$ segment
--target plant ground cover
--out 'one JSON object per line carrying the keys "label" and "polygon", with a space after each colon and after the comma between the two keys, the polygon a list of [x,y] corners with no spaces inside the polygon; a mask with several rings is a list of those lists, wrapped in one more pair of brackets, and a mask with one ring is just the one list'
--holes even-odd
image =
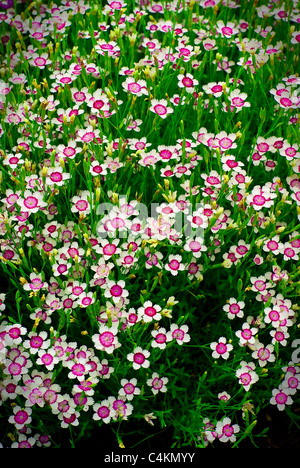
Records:
{"label": "plant ground cover", "polygon": [[[82,448],[102,441],[104,451],[109,447],[186,448],[285,448],[299,445],[300,338],[299,334],[300,172],[299,125],[300,89],[299,66],[300,2],[228,0],[170,1],[133,0],[32,2],[1,1],[0,128],[1,191],[0,250],[0,441],[3,448]],[[286,437],[279,433],[284,426]]]}

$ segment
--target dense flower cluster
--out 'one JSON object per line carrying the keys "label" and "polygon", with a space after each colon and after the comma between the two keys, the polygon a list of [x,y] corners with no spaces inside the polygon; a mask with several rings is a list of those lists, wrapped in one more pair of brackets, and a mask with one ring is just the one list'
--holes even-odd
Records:
{"label": "dense flower cluster", "polygon": [[[242,423],[263,404],[277,405],[279,411],[291,404],[300,384],[299,360],[292,347],[298,331],[298,263],[300,251],[300,161],[299,134],[300,80],[296,72],[300,15],[295,2],[263,4],[233,1],[207,0],[183,2],[109,1],[102,7],[96,2],[62,0],[54,4],[17,2],[17,8],[0,4],[2,58],[0,66],[0,113],[1,176],[0,267],[9,285],[0,293],[0,401],[13,435],[12,448],[49,447],[57,430],[88,423],[107,424],[136,417],[150,422],[164,413],[167,403],[162,397],[170,389],[176,405],[176,375],[191,369],[199,377],[199,386],[189,391],[191,412],[197,411],[199,422],[193,442],[203,447],[216,441],[235,442]],[[207,392],[202,389],[207,372],[213,385]],[[218,399],[224,418],[209,406]],[[8,446],[7,433],[0,428],[1,444]]]}

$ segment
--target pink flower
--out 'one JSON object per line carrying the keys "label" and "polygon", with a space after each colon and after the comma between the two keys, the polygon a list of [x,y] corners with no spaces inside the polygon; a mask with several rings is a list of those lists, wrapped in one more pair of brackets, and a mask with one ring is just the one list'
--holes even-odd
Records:
{"label": "pink flower", "polygon": [[122,86],[126,92],[128,92],[139,97],[143,95],[148,95],[147,84],[145,80],[140,80],[134,81],[136,80],[132,77],[127,77],[125,81],[122,84]]}
{"label": "pink flower", "polygon": [[170,331],[167,334],[167,339],[170,340],[175,340],[180,347],[182,345],[189,342],[191,338],[188,332],[189,329],[187,325],[182,325],[180,326],[174,323],[172,323],[170,327]]}
{"label": "pink flower", "polygon": [[245,306],[245,302],[243,301],[237,301],[235,298],[231,297],[223,307],[223,309],[227,314],[228,318],[231,320],[236,317],[243,318],[244,316],[244,312],[243,310]]}
{"label": "pink flower", "polygon": [[149,301],[145,301],[142,307],[138,308],[137,312],[139,317],[139,318],[145,322],[158,321],[161,319],[161,313],[160,315],[161,308],[159,305],[155,304],[148,300]]}
{"label": "pink flower", "polygon": [[291,393],[290,389],[288,388],[284,388],[280,387],[280,388],[272,390],[272,396],[270,399],[270,404],[275,405],[277,405],[277,407],[279,411],[283,411],[285,409],[286,405],[290,405],[294,402],[293,401],[290,395]]}
{"label": "pink flower", "polygon": [[118,325],[113,323],[113,327],[109,327],[105,325],[102,325],[99,330],[99,333],[93,335],[92,338],[96,348],[109,354],[113,353],[115,349],[121,346],[119,342],[117,337],[118,331]]}
{"label": "pink flower", "polygon": [[249,391],[250,387],[259,380],[257,373],[255,371],[255,364],[251,362],[252,363],[248,363],[244,361],[240,362],[241,367],[236,371],[235,375],[239,380],[239,382],[243,387],[245,391]]}
{"label": "pink flower", "polygon": [[184,89],[189,93],[193,93],[195,88],[195,86],[199,84],[198,80],[194,78],[192,74],[188,73],[184,74],[186,75],[180,74],[177,76],[178,80],[178,87]]}
{"label": "pink flower", "polygon": [[31,57],[29,61],[30,65],[43,69],[52,63],[52,61],[48,58],[48,54],[46,53],[42,53],[40,56],[38,53],[34,53]]}
{"label": "pink flower", "polygon": [[19,406],[14,406],[13,409],[13,415],[10,416],[8,420],[9,423],[14,424],[14,425],[18,431],[19,430],[23,429],[25,425],[30,424],[32,419],[31,417],[32,409],[27,407],[26,410],[24,407],[24,409]]}
{"label": "pink flower", "polygon": [[151,378],[147,380],[147,385],[151,387],[151,390],[154,395],[158,393],[159,392],[163,392],[164,394],[167,390],[166,384],[167,384],[169,379],[165,377],[160,377],[158,373],[157,372],[153,372]]}
{"label": "pink flower", "polygon": [[254,335],[258,332],[257,328],[253,327],[252,327],[246,322],[242,324],[242,329],[235,332],[236,336],[238,337],[240,341],[239,342],[240,346],[248,345],[253,345],[255,342],[255,337]]}
{"label": "pink flower", "polygon": [[220,337],[217,342],[212,342],[209,347],[213,350],[212,355],[213,358],[217,359],[221,357],[226,360],[229,356],[229,352],[233,349],[233,346],[229,343],[227,343],[227,341],[225,337]]}
{"label": "pink flower", "polygon": [[168,104],[166,99],[156,100],[158,99],[152,99],[151,101],[151,105],[149,109],[152,112],[158,115],[162,118],[165,119],[169,114],[174,112],[174,110],[170,107],[167,106],[167,103]]}
{"label": "pink flower", "polygon": [[184,271],[185,267],[183,263],[180,262],[182,262],[182,258],[181,255],[169,255],[168,262],[165,266],[165,269],[170,272],[173,276],[176,276],[177,275],[179,271]]}
{"label": "pink flower", "polygon": [[127,355],[127,359],[133,363],[133,368],[136,370],[141,368],[147,368],[150,366],[150,362],[147,358],[150,356],[150,352],[147,350],[143,349],[139,346],[135,348],[133,352]]}
{"label": "pink flower", "polygon": [[125,284],[125,280],[120,280],[117,282],[112,281],[114,280],[109,280],[108,282],[107,280],[106,288],[104,294],[106,298],[110,298],[115,302],[113,303],[118,303],[120,299],[125,298],[127,297],[129,293],[126,289],[124,289]]}
{"label": "pink flower", "polygon": [[258,342],[255,343],[254,352],[253,350],[252,356],[254,359],[258,359],[259,366],[261,367],[265,366],[268,362],[274,362],[275,360],[275,355],[273,354],[274,348],[275,347],[271,344],[266,345],[266,346],[258,341]]}

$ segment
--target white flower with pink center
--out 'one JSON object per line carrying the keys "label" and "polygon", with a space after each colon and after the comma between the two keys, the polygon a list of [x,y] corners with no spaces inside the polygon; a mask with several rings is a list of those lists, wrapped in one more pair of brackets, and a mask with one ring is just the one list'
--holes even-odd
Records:
{"label": "white flower with pink center", "polygon": [[100,130],[96,129],[91,126],[88,126],[84,129],[79,129],[77,133],[77,137],[76,141],[77,141],[88,144],[88,143],[95,142],[96,140],[100,135]]}
{"label": "white flower with pink center", "polygon": [[239,380],[239,385],[240,383],[243,387],[245,391],[249,391],[250,387],[259,380],[257,373],[255,371],[255,364],[251,362],[252,363],[248,363],[244,361],[240,362],[241,367],[236,371],[235,375]]}
{"label": "white flower with pink center", "polygon": [[61,157],[65,160],[67,160],[74,159],[78,153],[82,151],[82,147],[77,146],[75,141],[69,141],[67,145],[60,144],[56,147],[56,151],[57,151],[59,157]]}
{"label": "white flower with pink center", "polygon": [[239,425],[231,423],[231,419],[228,417],[226,417],[216,423],[216,433],[219,441],[225,443],[229,441],[231,442],[235,442],[236,440],[236,436],[235,434],[240,432],[240,428]]}
{"label": "white flower with pink center", "polygon": [[263,208],[270,208],[274,203],[274,199],[277,195],[274,193],[272,193],[263,187],[257,186],[255,186],[252,191],[247,197],[246,200],[249,206],[251,206],[257,211],[261,210]]}
{"label": "white flower with pink center", "polygon": [[282,387],[285,388],[289,389],[291,395],[294,395],[300,388],[300,374],[299,372],[297,373],[291,371],[287,371],[285,375],[282,383]]}
{"label": "white flower with pink center", "polygon": [[220,151],[224,152],[229,150],[234,149],[238,146],[235,142],[236,138],[236,134],[234,133],[228,133],[224,131],[221,131],[215,135],[215,140],[219,147]]}
{"label": "white flower with pink center", "polygon": [[133,352],[127,355],[127,359],[133,363],[132,365],[134,370],[137,370],[141,368],[147,368],[150,366],[150,362],[148,359],[149,355],[150,357],[150,352],[147,350],[143,349],[139,346],[135,348]]}
{"label": "white flower with pink center", "polygon": [[122,84],[122,86],[126,92],[130,93],[139,97],[143,95],[148,95],[148,93],[147,84],[145,80],[139,80],[135,81],[134,77],[128,76]]}
{"label": "white flower with pink center", "polygon": [[249,345],[253,345],[255,342],[255,336],[258,330],[257,328],[253,327],[252,327],[246,322],[242,324],[242,329],[235,332],[236,335],[239,339],[239,345],[242,346]]}
{"label": "white flower with pink center", "polygon": [[105,163],[101,163],[96,160],[93,160],[90,165],[89,172],[94,176],[103,176],[107,175],[107,166]]}
{"label": "white flower with pink center", "polygon": [[79,106],[89,101],[92,97],[92,96],[89,92],[87,87],[84,87],[80,89],[76,88],[71,88],[72,99],[73,99],[77,106]]}
{"label": "white flower with pink center", "polygon": [[160,392],[166,393],[165,392],[167,391],[167,387],[166,384],[168,383],[169,379],[166,377],[160,377],[160,376],[157,372],[153,372],[151,378],[150,378],[146,381],[147,385],[151,387],[151,392],[155,395]]}
{"label": "white flower with pink center", "polygon": [[156,99],[152,99],[151,101],[151,105],[149,109],[152,112],[164,119],[170,114],[174,112],[174,108],[168,107],[168,103],[166,99],[159,99],[161,100]]}
{"label": "white flower with pink center", "polygon": [[200,237],[194,237],[196,238],[192,238],[187,241],[184,246],[184,250],[189,251],[187,252],[192,252],[194,257],[196,258],[200,258],[202,254],[202,252],[207,251],[207,247],[203,244],[203,239]]}
{"label": "white flower with pink center", "polygon": [[84,292],[80,294],[78,298],[78,303],[79,307],[84,308],[88,307],[89,306],[95,302],[95,299],[92,292],[88,292],[86,293]]}
{"label": "white flower with pink center", "polygon": [[77,379],[81,381],[85,380],[86,376],[89,372],[89,367],[86,362],[87,361],[83,358],[78,358],[80,359],[76,359],[76,361],[71,360],[66,363],[66,366],[69,370],[68,377],[70,379]]}
{"label": "white flower with pink center", "polygon": [[276,94],[274,96],[275,101],[277,102],[280,108],[287,109],[295,109],[299,107],[299,96],[291,92],[292,93],[285,93],[280,96]]}
{"label": "white flower with pink center", "polygon": [[121,252],[121,250],[119,246],[120,239],[115,239],[111,241],[102,238],[97,246],[95,246],[95,251],[103,256],[106,261],[114,255],[118,256]]}
{"label": "white flower with pink center", "polygon": [[21,155],[8,154],[4,156],[5,158],[3,161],[3,165],[5,166],[9,166],[9,168],[14,169],[16,169],[18,165],[23,165],[24,163],[24,159],[22,159]]}
{"label": "white flower with pink center", "polygon": [[50,167],[52,168],[48,168],[45,182],[47,186],[60,186],[64,185],[65,181],[69,179],[70,179],[71,175],[68,173],[62,171],[64,170],[60,167]]}
{"label": "white flower with pink center", "polygon": [[161,327],[157,330],[152,330],[151,334],[153,337],[154,338],[151,343],[151,346],[155,348],[163,349],[166,347],[167,343],[167,342],[171,340],[170,336],[168,336],[165,328],[163,327]]}
{"label": "white flower with pink center", "polygon": [[280,249],[280,253],[283,255],[283,259],[286,261],[291,260],[299,260],[299,254],[300,250],[298,246],[298,248],[293,247],[290,242],[285,242]]}
{"label": "white flower with pink center", "polygon": [[120,48],[116,42],[114,41],[109,41],[107,42],[103,39],[99,39],[96,44],[95,47],[95,51],[99,54],[103,56],[107,55],[111,57],[116,56],[120,53]]}
{"label": "white flower with pink center", "polygon": [[200,82],[196,79],[195,79],[193,75],[189,73],[184,74],[186,75],[180,74],[177,76],[178,82],[178,87],[183,89],[186,90],[187,93],[193,93],[195,89],[195,85],[196,87],[199,83]]}
{"label": "white flower with pink center", "polygon": [[281,251],[282,253],[283,244],[284,243],[280,242],[280,238],[279,235],[276,235],[269,239],[265,239],[264,243],[263,244],[263,250],[266,252],[271,252],[275,255],[278,255]]}
{"label": "white flower with pink center", "polygon": [[223,37],[230,38],[235,35],[239,33],[239,29],[237,28],[235,23],[231,22],[227,22],[225,25],[224,22],[222,20],[218,20],[216,24],[216,31]]}
{"label": "white flower with pink center", "polygon": [[222,182],[222,177],[216,170],[212,170],[209,174],[203,173],[201,175],[205,182],[205,185],[211,187],[221,188]]}
{"label": "white flower with pink center", "polygon": [[86,214],[90,213],[91,209],[90,202],[89,200],[91,195],[89,191],[82,191],[79,196],[73,196],[71,200],[72,204],[71,211],[74,213],[80,213]]}
{"label": "white flower with pink center", "polygon": [[109,100],[107,96],[101,91],[102,92],[98,92],[94,93],[92,97],[87,101],[87,105],[91,110],[93,112],[97,115],[102,112],[103,113],[108,112],[110,109]]}
{"label": "white flower with pink center", "polygon": [[244,312],[245,302],[243,301],[239,301],[233,297],[231,297],[223,307],[223,310],[227,313],[227,317],[231,320],[235,318],[235,317],[242,318],[244,317]]}
{"label": "white flower with pink center", "polygon": [[39,349],[47,349],[50,345],[50,339],[47,338],[47,333],[42,331],[38,333],[32,331],[27,334],[28,339],[23,341],[23,344],[24,348],[29,349],[30,347],[30,352],[31,354],[35,354],[37,353]]}
{"label": "white flower with pink center", "polygon": [[26,425],[30,424],[32,420],[31,416],[32,412],[32,409],[27,407],[28,408],[23,408],[17,405],[13,407],[13,415],[12,415],[8,418],[8,422],[14,425],[17,430],[19,430],[23,429]]}
{"label": "white flower with pink center", "polygon": [[102,421],[106,424],[108,424],[111,420],[112,416],[115,415],[115,411],[113,408],[113,403],[115,400],[115,398],[111,396],[104,400],[103,400],[99,403],[95,403],[93,406],[94,413],[93,416],[93,420],[98,421]]}
{"label": "white flower with pink center", "polygon": [[238,89],[234,89],[228,96],[229,102],[230,100],[230,105],[234,108],[236,112],[240,111],[243,107],[250,107],[250,102],[246,101],[246,100],[248,96],[246,93],[242,92]]}
{"label": "white flower with pink center", "polygon": [[116,282],[112,280],[108,280],[106,284],[106,288],[104,294],[106,298],[110,298],[112,299],[114,303],[118,303],[120,299],[125,298],[127,297],[129,293],[128,292],[125,288],[125,282],[124,280],[120,280]]}
{"label": "white flower with pink center", "polygon": [[280,155],[286,157],[288,161],[292,161],[294,159],[299,159],[300,157],[299,145],[297,143],[291,144],[288,141],[284,140],[283,143],[282,147],[279,150]]}
{"label": "white flower with pink center", "polygon": [[47,206],[47,205],[43,200],[43,196],[41,193],[37,192],[32,192],[29,190],[25,190],[23,197],[22,199],[21,197],[15,202],[19,205],[22,212],[32,213],[36,213],[40,210]]}
{"label": "white flower with pink center", "polygon": [[289,338],[290,334],[286,331],[285,327],[279,328],[281,327],[278,328],[270,331],[270,334],[272,337],[271,343],[274,345],[278,344],[282,346],[286,346],[287,344],[287,339]]}
{"label": "white flower with pink center", "polygon": [[293,404],[293,400],[290,395],[291,395],[291,390],[288,388],[284,388],[280,387],[280,388],[272,390],[272,396],[270,399],[270,404],[275,405],[277,405],[277,407],[279,411],[283,411],[287,405],[289,405]]}
{"label": "white flower with pink center", "polygon": [[228,92],[228,87],[226,86],[226,82],[220,81],[222,82],[211,82],[207,84],[202,86],[202,88],[205,92],[206,94],[213,95],[213,97],[217,98],[221,96],[225,91]]}
{"label": "white flower with pink center", "polygon": [[212,355],[213,359],[218,359],[221,357],[225,360],[229,358],[229,354],[231,350],[232,352],[233,347],[231,343],[227,343],[227,339],[224,337],[220,337],[217,342],[212,342],[209,347],[213,350]]}
{"label": "white flower with pink center", "polygon": [[27,291],[38,291],[41,289],[47,288],[49,286],[48,285],[42,278],[42,274],[31,273],[29,278],[30,280],[31,281],[24,284],[23,289]]}
{"label": "white flower with pink center", "polygon": [[188,326],[186,325],[182,325],[180,326],[174,323],[172,323],[170,327],[170,329],[168,333],[167,331],[167,336],[168,340],[175,340],[180,347],[182,345],[189,342],[191,338],[188,332],[189,330]]}
{"label": "white flower with pink center", "polygon": [[144,321],[145,322],[158,321],[162,318],[160,313],[162,309],[161,308],[158,304],[152,304],[154,303],[148,300],[149,301],[145,301],[142,307],[138,308],[137,312],[140,319]]}
{"label": "white flower with pink center", "polygon": [[109,354],[113,353],[115,349],[121,346],[118,340],[117,333],[118,335],[118,324],[114,323],[111,327],[106,326],[105,324],[101,325],[99,329],[99,333],[92,335],[92,339],[96,348]]}
{"label": "white flower with pink center", "polygon": [[29,64],[40,69],[43,69],[49,65],[51,65],[52,61],[48,58],[48,54],[46,53],[42,53],[40,56],[38,53],[34,53],[31,57],[29,61]]}
{"label": "white flower with pink center", "polygon": [[59,358],[56,354],[56,350],[54,348],[50,348],[47,350],[39,349],[38,354],[39,358],[36,361],[37,364],[44,366],[48,371],[52,371],[53,370],[55,365],[59,362]]}
{"label": "white flower with pink center", "polygon": [[230,73],[232,69],[231,68],[234,64],[235,63],[227,58],[229,57],[222,57],[221,59],[217,61],[213,61],[212,63],[216,63],[217,65],[217,71],[221,71],[222,70],[226,72],[226,73]]}
{"label": "white flower with pink center", "polygon": [[275,359],[274,348],[273,344],[269,344],[265,346],[264,344],[258,341],[255,345],[255,348],[252,354],[253,358],[258,360],[259,366],[261,367],[265,366],[268,362],[275,362]]}
{"label": "white flower with pink center", "polygon": [[134,396],[139,395],[141,392],[140,388],[137,387],[137,379],[135,378],[130,379],[130,380],[124,378],[122,379],[121,379],[120,383],[122,387],[119,391],[118,394],[120,397],[130,401],[132,400]]}
{"label": "white flower with pink center", "polygon": [[178,255],[169,255],[168,259],[168,263],[165,265],[165,269],[170,272],[173,276],[176,276],[177,275],[179,271],[183,271],[185,270],[185,266],[182,262],[182,256],[177,254]]}

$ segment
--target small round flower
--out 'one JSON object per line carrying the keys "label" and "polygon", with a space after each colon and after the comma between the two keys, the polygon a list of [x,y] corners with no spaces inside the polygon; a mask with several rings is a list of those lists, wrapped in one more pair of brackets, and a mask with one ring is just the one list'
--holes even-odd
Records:
{"label": "small round flower", "polygon": [[138,346],[138,347],[135,348],[133,352],[128,354],[127,357],[128,360],[133,362],[133,368],[136,370],[141,368],[147,368],[150,366],[150,362],[147,358],[150,356],[150,352],[147,350],[145,350]]}
{"label": "small round flower", "polygon": [[188,332],[189,329],[187,325],[183,325],[179,326],[174,323],[170,325],[170,330],[167,334],[167,339],[170,340],[176,340],[177,344],[181,346],[185,343],[189,342],[191,338]]}
{"label": "small round flower", "polygon": [[168,262],[165,266],[165,269],[170,272],[173,276],[176,276],[178,273],[178,271],[184,271],[185,269],[185,267],[183,263],[181,263],[182,259],[181,255],[169,255]]}
{"label": "small round flower", "polygon": [[121,383],[122,387],[119,391],[119,396],[124,397],[128,400],[132,400],[135,395],[139,395],[142,391],[136,386],[137,384],[137,378],[133,378],[129,380],[127,379],[122,379],[120,383]]}
{"label": "small round flower", "polygon": [[19,430],[23,429],[25,425],[30,424],[32,419],[31,417],[32,409],[30,408],[25,408],[27,409],[22,408],[19,406],[14,406],[13,409],[13,413],[14,414],[9,417],[8,422],[15,425],[16,429]]}
{"label": "small round flower", "polygon": [[265,308],[264,311],[265,314],[264,318],[264,322],[268,324],[270,324],[271,323],[274,328],[278,328],[283,320],[287,318],[288,318],[288,312],[284,310],[281,309],[279,305],[278,306],[274,306]]}
{"label": "small round flower", "polygon": [[226,391],[224,391],[218,394],[218,398],[223,401],[227,402],[231,397]]}
{"label": "small round flower", "polygon": [[280,388],[276,389],[272,389],[272,396],[270,400],[270,404],[275,405],[277,405],[277,407],[279,411],[283,411],[285,409],[286,405],[290,405],[294,402],[293,401],[290,395],[291,393],[290,389],[288,388]]}
{"label": "small round flower", "polygon": [[239,425],[231,423],[231,419],[227,417],[226,417],[222,419],[223,420],[217,422],[215,430],[217,434],[218,440],[225,443],[229,441],[233,443],[236,439],[236,433],[239,433],[240,429]]}
{"label": "small round flower", "polygon": [[227,341],[225,337],[220,337],[217,342],[212,342],[209,347],[213,350],[212,355],[213,358],[218,359],[220,356],[224,359],[228,359],[229,355],[229,353],[233,348],[233,346],[229,343],[227,343]]}
{"label": "small round flower", "polygon": [[139,317],[139,319],[145,321],[143,322],[159,321],[161,318],[161,308],[158,304],[154,304],[150,301],[145,301],[142,307],[138,308],[137,313]]}
{"label": "small round flower", "polygon": [[300,388],[300,373],[288,372],[287,372],[284,377],[284,379],[282,383],[282,388],[288,388],[291,395],[294,395]]}
{"label": "small round flower", "polygon": [[36,363],[40,365],[44,365],[49,371],[53,370],[55,365],[59,362],[59,357],[57,357],[56,352],[54,348],[51,348],[47,350],[40,349],[38,352],[39,357],[36,361]]}
{"label": "small round flower", "polygon": [[271,343],[265,346],[263,343],[257,342],[255,345],[255,349],[252,354],[253,359],[258,359],[258,362],[260,366],[261,367],[265,366],[268,362],[274,362],[276,358],[274,354],[273,355],[274,347]]}
{"label": "small round flower", "polygon": [[151,378],[147,380],[147,385],[151,387],[151,392],[152,390],[153,394],[157,394],[159,392],[163,392],[164,394],[167,390],[166,384],[167,384],[169,379],[166,377],[160,377],[158,373],[154,372],[151,377]]}
{"label": "small round flower", "polygon": [[241,367],[237,370],[235,374],[236,376],[239,380],[239,382],[243,387],[245,391],[249,391],[249,390],[252,385],[253,384],[258,381],[258,376],[254,369],[255,369],[255,365],[252,363],[248,363],[243,361],[240,363]]}
{"label": "small round flower", "polygon": [[133,409],[133,406],[129,403],[126,402],[124,398],[116,398],[113,403],[112,405],[114,412],[112,416],[113,419],[116,420],[120,418],[124,420],[127,420],[128,416],[132,413]]}
{"label": "small round flower", "polygon": [[137,80],[136,82],[134,78],[129,76],[126,79],[122,84],[122,86],[126,92],[128,92],[139,97],[143,95],[148,95],[147,84],[145,80]]}
{"label": "small round flower", "polygon": [[186,90],[188,94],[189,93],[193,93],[195,89],[195,86],[199,84],[198,80],[194,78],[192,74],[188,73],[185,74],[187,75],[180,74],[177,76],[178,80],[178,87]]}
{"label": "small round flower", "polygon": [[274,346],[277,343],[283,346],[286,346],[287,342],[287,338],[290,336],[288,332],[286,330],[279,328],[270,331],[270,335],[273,337],[271,341]]}
{"label": "small round flower", "polygon": [[239,338],[239,342],[240,346],[243,346],[248,344],[253,345],[255,342],[255,337],[254,335],[258,332],[257,328],[253,327],[251,327],[246,321],[242,326],[242,330],[240,330],[236,331],[235,335]]}
{"label": "small round flower", "polygon": [[107,352],[110,355],[116,348],[121,347],[117,337],[118,329],[118,325],[114,323],[112,327],[107,327],[106,325],[102,325],[99,330],[99,333],[92,335],[92,339],[95,345],[96,349]]}
{"label": "small round flower", "polygon": [[46,349],[49,347],[50,343],[50,339],[47,339],[47,332],[43,331],[39,333],[37,333],[32,331],[27,334],[29,339],[24,341],[23,340],[23,344],[24,348],[30,348],[30,352],[31,354],[35,354],[41,349]]}
{"label": "small round flower", "polygon": [[109,280],[108,282],[107,280],[106,288],[104,294],[106,298],[110,298],[116,303],[118,303],[120,299],[125,298],[127,297],[129,293],[126,289],[124,289],[125,284],[125,280],[120,280],[117,282],[112,281],[114,280]]}
{"label": "small round flower", "polygon": [[151,345],[152,347],[157,348],[163,349],[165,348],[168,341],[170,341],[170,335],[167,335],[166,330],[165,328],[161,327],[157,330],[153,330],[151,333],[152,337],[153,335],[154,340],[152,340]]}
{"label": "small round flower", "polygon": [[164,119],[168,116],[167,115],[174,112],[174,109],[170,107],[168,107],[168,104],[166,99],[156,100],[158,99],[152,99],[151,101],[151,105],[149,109],[152,112]]}
{"label": "small round flower", "polygon": [[236,317],[243,318],[244,314],[243,310],[245,306],[245,305],[244,301],[238,301],[234,298],[231,297],[223,307],[223,310],[226,312],[229,319],[233,319]]}

